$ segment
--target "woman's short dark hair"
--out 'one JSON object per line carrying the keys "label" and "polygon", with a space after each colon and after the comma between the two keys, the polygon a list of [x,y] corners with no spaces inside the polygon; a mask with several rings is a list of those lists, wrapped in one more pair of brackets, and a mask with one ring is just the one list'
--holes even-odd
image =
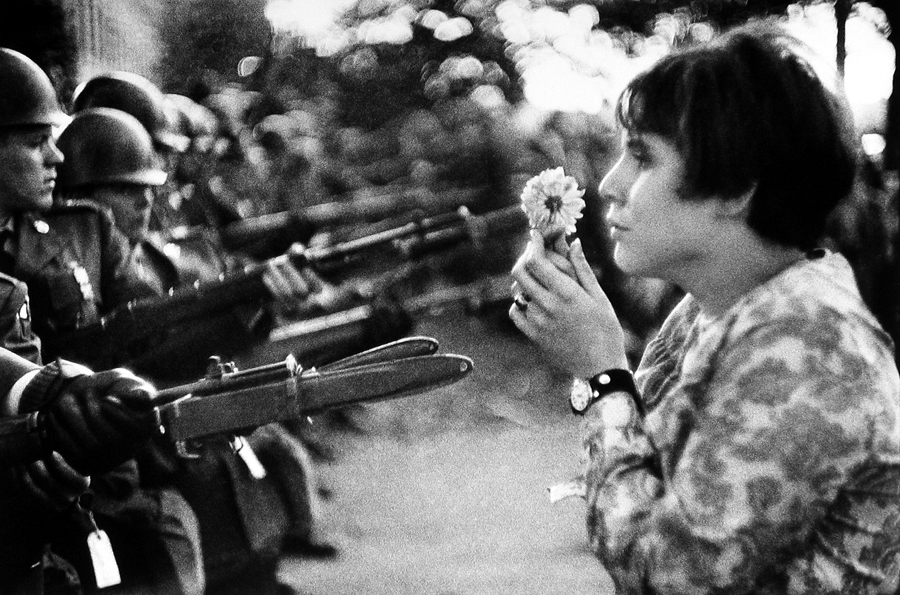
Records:
{"label": "woman's short dark hair", "polygon": [[741,26],[704,45],[675,51],[632,80],[617,102],[617,120],[629,131],[658,134],[672,141],[685,159],[686,173],[682,190],[685,196],[737,198],[755,187],[748,213],[748,224],[761,236],[784,245],[812,249],[821,236],[829,213],[849,192],[854,178],[857,153],[853,124],[841,97],[827,89],[802,54],[802,44],[769,20]]}

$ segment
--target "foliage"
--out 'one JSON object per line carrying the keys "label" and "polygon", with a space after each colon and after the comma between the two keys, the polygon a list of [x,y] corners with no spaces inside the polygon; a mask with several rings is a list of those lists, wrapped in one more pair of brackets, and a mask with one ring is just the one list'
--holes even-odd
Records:
{"label": "foliage", "polygon": [[63,0],[27,0],[29,1],[3,2],[0,11],[0,46],[14,49],[30,57],[50,75],[61,101],[70,96],[77,82],[76,61],[76,48],[70,32],[67,28]]}
{"label": "foliage", "polygon": [[[707,31],[721,29],[762,15],[783,14],[792,2],[785,0],[592,0],[361,0],[354,2],[328,33],[317,39],[294,40],[294,44],[280,43],[275,61],[296,60],[300,54],[307,63],[315,57],[329,65],[324,71],[340,91],[345,122],[373,129],[403,110],[428,106],[437,100],[466,94],[481,86],[491,86],[513,104],[523,97],[522,70],[536,52],[563,52],[561,38],[571,32],[538,31],[532,17],[554,17],[561,22],[579,11],[590,19],[585,36],[605,31],[612,43],[631,54],[640,53],[649,36],[664,38],[669,47],[691,40],[700,23]],[[502,15],[516,13],[518,32],[505,21]],[[603,71],[595,64],[578,64],[576,68]],[[805,4],[823,1],[807,0]]]}
{"label": "foliage", "polygon": [[264,14],[266,0],[169,0],[161,26],[160,37],[165,48],[161,82],[167,91],[191,94],[195,91],[194,87],[205,82],[215,85],[239,80],[237,65],[242,58],[252,55],[262,56],[270,45],[271,28]]}

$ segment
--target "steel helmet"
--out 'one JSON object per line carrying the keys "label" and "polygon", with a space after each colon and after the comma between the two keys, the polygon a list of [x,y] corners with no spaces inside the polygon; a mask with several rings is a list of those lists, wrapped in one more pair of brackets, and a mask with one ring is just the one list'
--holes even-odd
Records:
{"label": "steel helmet", "polygon": [[102,107],[117,109],[128,113],[135,117],[150,134],[154,142],[171,150],[183,152],[189,144],[189,139],[178,131],[177,115],[172,107],[168,105],[162,92],[157,86],[143,76],[130,72],[116,71],[97,76],[79,85],[74,92],[72,103],[72,112],[79,112],[87,108]]}
{"label": "steel helmet", "polygon": [[136,118],[122,111],[108,108],[89,108],[75,114],[72,120],[60,134],[56,144],[66,159],[57,168],[57,189],[68,190],[87,186],[117,183],[156,186],[163,184],[168,176],[157,165],[151,137]]}
{"label": "steel helmet", "polygon": [[219,125],[217,117],[212,110],[186,96],[178,94],[167,94],[166,98],[176,109],[180,116],[183,131],[191,140],[193,151],[205,153],[211,150],[219,134]]}
{"label": "steel helmet", "polygon": [[60,108],[56,93],[48,76],[34,61],[19,52],[6,48],[0,48],[0,126],[43,125],[55,126],[64,123],[67,117]]}

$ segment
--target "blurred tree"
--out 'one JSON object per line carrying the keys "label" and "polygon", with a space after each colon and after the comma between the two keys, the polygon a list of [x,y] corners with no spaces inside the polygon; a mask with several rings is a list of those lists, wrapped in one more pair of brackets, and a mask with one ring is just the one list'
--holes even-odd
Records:
{"label": "blurred tree", "polygon": [[238,65],[243,58],[250,56],[263,56],[271,44],[271,27],[265,16],[266,0],[166,0],[165,17],[161,25],[160,38],[165,46],[163,62],[160,72],[161,84],[167,91],[188,94],[196,93],[196,85],[212,78],[214,85],[239,80]]}
{"label": "blurred tree", "polygon": [[62,0],[22,0],[15,2],[5,2],[0,5],[0,46],[14,49],[28,56],[46,71],[53,82],[59,96],[63,102],[70,96],[77,82],[77,51],[70,31],[67,26]]}
{"label": "blurred tree", "polygon": [[[669,42],[676,44],[691,40],[691,24],[704,23],[717,31],[759,16],[784,14],[789,6],[821,3],[827,0],[739,0],[549,0],[545,2],[514,2],[507,0],[359,0],[344,13],[323,44],[316,47],[316,41],[284,45],[276,53],[276,62],[301,51],[331,63],[329,75],[339,87],[345,123],[371,128],[378,126],[403,110],[430,105],[435,100],[466,94],[480,85],[494,85],[511,102],[522,98],[522,83],[517,65],[519,43],[511,40],[498,18],[498,12],[511,10],[525,12],[551,10],[563,14],[577,7],[591,6],[596,12],[595,29],[606,30],[629,46],[636,40],[651,34],[662,15],[675,15],[684,25]],[[838,36],[835,40],[840,69],[843,56],[843,26],[854,0],[833,0],[838,18]],[[554,40],[545,38],[531,41],[553,49]],[[897,5],[889,0],[880,0],[886,4]]]}
{"label": "blurred tree", "polygon": [[[473,10],[454,0],[383,2],[359,1],[338,19],[336,28],[347,34],[348,43],[318,59],[330,66],[318,69],[318,74],[328,77],[338,90],[341,119],[345,124],[370,129],[378,127],[407,111],[429,106],[436,100],[466,94],[479,84],[494,84],[511,100],[521,99],[521,89],[512,83],[513,61],[507,56],[505,40],[490,32],[490,23],[495,20],[489,10]],[[316,52],[300,42],[277,52],[276,63],[288,61],[309,63]],[[281,83],[286,71],[280,67],[269,81],[273,86]]]}

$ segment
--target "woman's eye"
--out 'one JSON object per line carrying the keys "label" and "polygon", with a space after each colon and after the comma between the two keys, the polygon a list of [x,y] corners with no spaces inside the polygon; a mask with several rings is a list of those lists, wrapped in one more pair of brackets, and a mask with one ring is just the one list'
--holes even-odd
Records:
{"label": "woman's eye", "polygon": [[650,158],[645,152],[641,151],[636,151],[631,154],[633,160],[642,168],[647,166],[650,162]]}

